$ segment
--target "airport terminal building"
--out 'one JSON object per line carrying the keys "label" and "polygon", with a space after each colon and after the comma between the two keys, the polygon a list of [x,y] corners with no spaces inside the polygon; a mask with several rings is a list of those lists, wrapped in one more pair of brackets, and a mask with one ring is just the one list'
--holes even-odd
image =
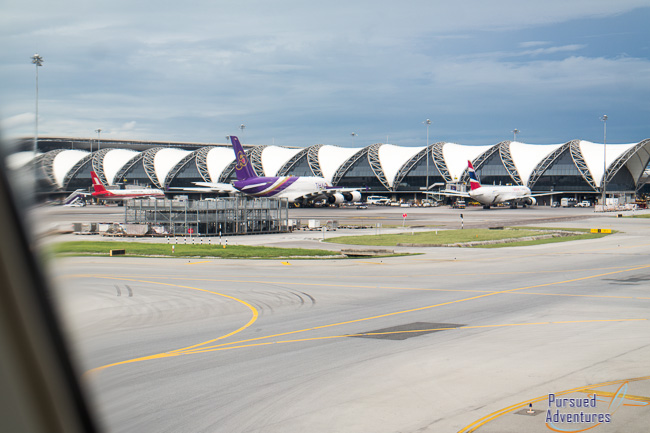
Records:
{"label": "airport terminal building", "polygon": [[[451,183],[468,181],[467,160],[472,161],[481,182],[485,184],[528,186],[534,192],[559,191],[564,196],[595,201],[605,180],[607,195],[628,198],[645,191],[648,178],[647,167],[650,160],[650,138],[637,143],[604,145],[581,140],[574,140],[559,144],[531,144],[509,141],[483,146],[438,142],[423,147],[408,147],[379,143],[359,148],[352,148],[321,144],[300,148],[292,148],[270,145],[245,146],[255,172],[261,176],[322,176],[334,185],[356,188],[366,195],[379,194],[402,200],[424,198],[424,190],[436,191]],[[24,151],[13,154],[9,162],[12,168],[36,164],[38,175],[38,190],[44,196],[56,196],[82,188],[87,190],[91,184],[90,172],[94,170],[106,185],[126,187],[130,185],[149,186],[174,191],[178,188],[192,188],[195,182],[229,182],[234,179],[234,154],[229,144],[173,143],[41,137],[38,142],[39,151],[35,160],[31,151],[32,139],[25,139],[21,144]]]}

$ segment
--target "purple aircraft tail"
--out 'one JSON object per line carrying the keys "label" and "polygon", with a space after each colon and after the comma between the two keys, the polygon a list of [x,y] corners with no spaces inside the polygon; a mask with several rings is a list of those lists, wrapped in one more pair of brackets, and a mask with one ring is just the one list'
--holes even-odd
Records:
{"label": "purple aircraft tail", "polygon": [[246,155],[241,144],[236,136],[230,136],[231,141],[235,155],[236,163],[235,167],[237,179],[240,181],[248,180],[249,179],[258,177],[255,173],[251,165],[249,160]]}

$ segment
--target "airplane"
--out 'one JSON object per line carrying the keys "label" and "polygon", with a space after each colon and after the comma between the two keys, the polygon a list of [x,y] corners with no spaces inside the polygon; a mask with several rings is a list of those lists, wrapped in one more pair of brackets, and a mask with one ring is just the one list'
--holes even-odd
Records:
{"label": "airplane", "polygon": [[230,184],[202,182],[196,184],[221,192],[228,192],[232,189],[253,197],[264,197],[285,198],[296,207],[315,200],[324,199],[330,204],[338,204],[346,202],[356,202],[361,200],[361,193],[354,189],[331,186],[323,177],[309,176],[270,176],[260,177],[256,175],[247,157],[241,144],[236,136],[229,136],[235,154],[236,164],[235,168],[237,180]]}
{"label": "airplane", "polygon": [[442,195],[468,198],[476,201],[482,204],[484,209],[488,209],[492,206],[501,203],[510,203],[510,208],[516,208],[518,204],[527,205],[534,205],[538,202],[535,197],[556,194],[560,194],[559,192],[555,192],[532,194],[530,188],[523,186],[485,186],[481,185],[477,178],[476,173],[471,162],[468,159],[468,168],[471,188],[469,192],[445,191],[429,194],[438,194]]}
{"label": "airplane", "polygon": [[106,189],[94,171],[91,171],[91,175],[94,191],[91,195],[94,197],[106,200],[124,200],[136,198],[164,198],[164,190],[147,188],[141,189],[109,190]]}

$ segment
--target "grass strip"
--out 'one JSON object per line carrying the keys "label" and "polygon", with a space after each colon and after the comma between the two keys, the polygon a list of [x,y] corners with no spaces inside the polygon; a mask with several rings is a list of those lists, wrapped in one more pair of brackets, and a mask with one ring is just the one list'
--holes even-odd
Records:
{"label": "grass strip", "polygon": [[[74,241],[55,244],[51,246],[53,253],[59,255],[73,255],[77,256],[96,255],[109,256],[109,251],[113,249],[124,249],[127,256],[132,256],[144,257],[148,256],[165,257],[204,257],[227,258],[251,258],[268,259],[291,258],[307,258],[341,256],[338,252],[315,249],[285,248],[252,246],[239,246],[231,245],[224,248],[220,245],[198,245],[132,242],[106,241]],[[172,244],[175,250],[172,254]]]}
{"label": "grass strip", "polygon": [[428,245],[450,245],[474,242],[494,241],[544,235],[550,232],[568,231],[577,232],[584,232],[584,234],[553,238],[510,242],[476,246],[491,248],[530,245],[545,243],[569,241],[573,240],[598,238],[607,234],[595,234],[589,233],[589,229],[512,227],[500,230],[480,229],[448,230],[376,235],[335,237],[325,240],[329,242],[351,245],[382,246],[397,246],[397,244]]}
{"label": "grass strip", "polygon": [[509,243],[491,244],[480,245],[472,246],[475,248],[494,248],[513,247],[534,245],[563,242],[578,240],[593,239],[600,238],[609,235],[604,233],[586,233],[584,234],[551,238],[532,240],[507,242]]}

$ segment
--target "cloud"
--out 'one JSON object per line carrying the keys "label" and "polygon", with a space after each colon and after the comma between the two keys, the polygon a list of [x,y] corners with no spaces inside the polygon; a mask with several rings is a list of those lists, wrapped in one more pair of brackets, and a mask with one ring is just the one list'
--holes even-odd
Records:
{"label": "cloud", "polygon": [[35,118],[34,113],[22,113],[20,114],[14,115],[0,120],[0,128],[3,130],[8,130],[28,126],[34,126],[34,120]]}
{"label": "cloud", "polygon": [[519,43],[519,46],[523,48],[529,48],[548,45],[551,43],[547,41],[525,41],[527,42],[523,42]]}
{"label": "cloud", "polygon": [[555,54],[559,53],[577,51],[582,49],[586,47],[586,45],[578,44],[571,44],[569,45],[559,46],[544,48],[539,48],[532,50],[527,50],[520,53],[518,55],[537,56],[551,54]]}

